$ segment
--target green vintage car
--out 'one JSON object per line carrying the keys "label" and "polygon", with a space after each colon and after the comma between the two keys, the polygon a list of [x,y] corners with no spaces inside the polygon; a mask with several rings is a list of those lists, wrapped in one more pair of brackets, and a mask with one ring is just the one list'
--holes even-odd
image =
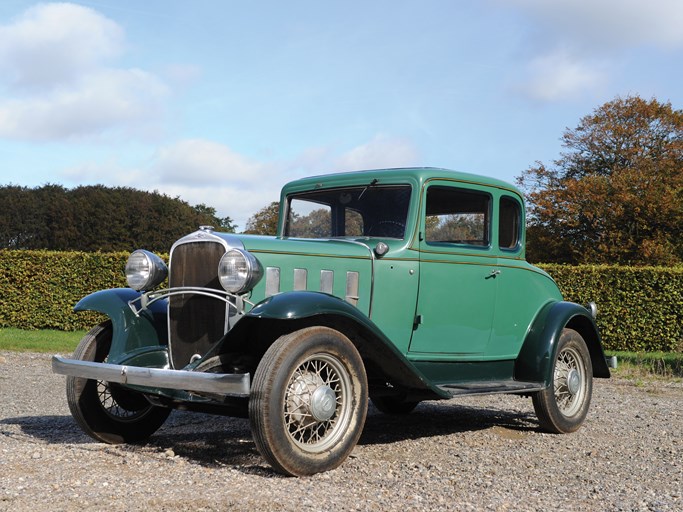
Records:
{"label": "green vintage car", "polygon": [[53,371],[67,375],[67,400],[74,419],[89,436],[106,443],[137,442],[152,436],[174,408],[249,417],[256,448],[277,471],[290,475],[308,475],[338,467],[353,450],[364,426],[369,400],[385,414],[408,414],[422,400],[443,400],[467,394],[506,393],[531,396],[542,429],[563,434],[579,429],[589,409],[593,378],[611,376],[595,322],[596,307],[565,302],[551,277],[525,261],[525,212],[522,194],[511,185],[494,179],[430,167],[366,171],[318,176],[291,182],[282,190],[277,237],[221,233],[206,225],[179,240],[171,247],[168,269],[160,257],[141,249],[132,253],[125,268],[130,288],[99,291],[82,299],[74,309],[98,311],[110,318],[85,335],[71,359],[54,356]]}

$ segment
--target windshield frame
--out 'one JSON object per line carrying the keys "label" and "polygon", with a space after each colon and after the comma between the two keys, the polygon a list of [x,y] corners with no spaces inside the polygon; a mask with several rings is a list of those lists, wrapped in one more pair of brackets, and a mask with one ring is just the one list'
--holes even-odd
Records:
{"label": "windshield frame", "polygon": [[[353,239],[374,237],[404,240],[409,238],[411,202],[413,198],[413,186],[408,183],[381,183],[375,179],[367,183],[292,192],[286,196],[282,236],[288,238],[318,239],[349,238]],[[309,218],[312,214],[321,209],[328,209],[329,218],[326,233],[315,233],[303,224],[297,229],[296,223]],[[292,206],[294,201],[304,201],[311,204],[311,209],[303,216],[293,220],[292,214],[298,213]],[[349,212],[360,217],[359,229],[349,232]],[[322,208],[316,209],[314,204],[319,204]]]}

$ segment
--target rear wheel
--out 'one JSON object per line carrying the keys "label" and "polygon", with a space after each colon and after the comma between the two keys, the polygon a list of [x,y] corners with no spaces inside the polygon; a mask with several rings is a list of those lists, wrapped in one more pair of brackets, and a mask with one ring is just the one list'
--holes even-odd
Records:
{"label": "rear wheel", "polygon": [[532,398],[535,410],[542,428],[552,433],[568,433],[576,431],[584,421],[589,408],[592,394],[592,365],[589,353],[585,342],[579,333],[571,329],[563,329],[558,345],[556,358],[553,365],[553,381],[551,386],[542,391],[535,393]]}
{"label": "rear wheel", "polygon": [[367,411],[367,380],[362,360],[355,347],[346,336],[335,330],[325,327],[309,327],[281,337],[268,349],[255,372],[249,405],[251,428],[257,448],[264,458],[279,472],[295,476],[309,475],[333,469],[340,465],[353,450],[362,431]]}
{"label": "rear wheel", "polygon": [[[72,415],[83,431],[96,440],[112,444],[130,442],[138,442],[146,439],[161,427],[170,413],[170,409],[154,406],[149,403],[142,394],[125,388],[116,384],[78,377],[68,376],[66,380],[67,401]],[[74,353],[74,359],[96,362],[105,362],[111,346],[112,336],[112,322],[104,322],[94,328],[84,336]]]}

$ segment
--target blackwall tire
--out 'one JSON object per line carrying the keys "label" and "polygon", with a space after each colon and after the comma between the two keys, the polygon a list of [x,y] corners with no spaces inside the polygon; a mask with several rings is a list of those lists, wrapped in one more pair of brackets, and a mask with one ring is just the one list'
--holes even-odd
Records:
{"label": "blackwall tire", "polygon": [[[151,405],[142,394],[124,388],[115,384],[77,377],[67,376],[66,383],[67,401],[72,415],[83,431],[96,440],[111,444],[140,442],[148,438],[161,427],[172,410]],[[110,349],[112,337],[112,322],[105,322],[94,328],[85,335],[74,352],[74,359],[86,361],[101,362],[105,361]]]}
{"label": "blackwall tire", "polygon": [[584,421],[589,409],[592,393],[592,364],[586,343],[579,333],[571,329],[563,329],[558,345],[557,354],[552,369],[553,381],[551,386],[542,391],[536,393],[532,396],[534,408],[542,429],[554,433],[569,433],[578,430]]}
{"label": "blackwall tire", "polygon": [[367,411],[367,379],[362,359],[349,339],[338,331],[325,327],[309,327],[281,337],[268,349],[255,372],[249,404],[249,414],[252,432],[258,451],[277,472],[292,476],[304,476],[334,469],[344,461],[354,448],[363,429]]}

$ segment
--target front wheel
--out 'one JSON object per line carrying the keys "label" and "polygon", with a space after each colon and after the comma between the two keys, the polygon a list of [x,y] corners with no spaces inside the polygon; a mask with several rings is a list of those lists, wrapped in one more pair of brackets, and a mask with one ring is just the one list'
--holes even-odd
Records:
{"label": "front wheel", "polygon": [[588,411],[592,394],[592,365],[589,353],[585,342],[579,333],[571,329],[563,329],[558,345],[556,358],[553,365],[553,382],[551,386],[533,395],[533,405],[542,428],[553,433],[568,433],[576,431],[584,421]]}
{"label": "front wheel", "polygon": [[[66,380],[67,401],[72,415],[83,431],[96,440],[112,444],[143,441],[160,429],[172,410],[151,405],[142,394],[111,383],[78,377],[68,376]],[[84,336],[74,353],[74,358],[82,361],[105,362],[110,349],[112,338],[112,325],[109,321],[96,326]]]}
{"label": "front wheel", "polygon": [[249,405],[249,417],[256,446],[264,458],[279,472],[293,476],[309,475],[333,469],[340,465],[353,450],[362,431],[367,411],[367,379],[362,359],[349,339],[338,331],[325,327],[310,327],[282,336],[268,349],[255,372]]}

